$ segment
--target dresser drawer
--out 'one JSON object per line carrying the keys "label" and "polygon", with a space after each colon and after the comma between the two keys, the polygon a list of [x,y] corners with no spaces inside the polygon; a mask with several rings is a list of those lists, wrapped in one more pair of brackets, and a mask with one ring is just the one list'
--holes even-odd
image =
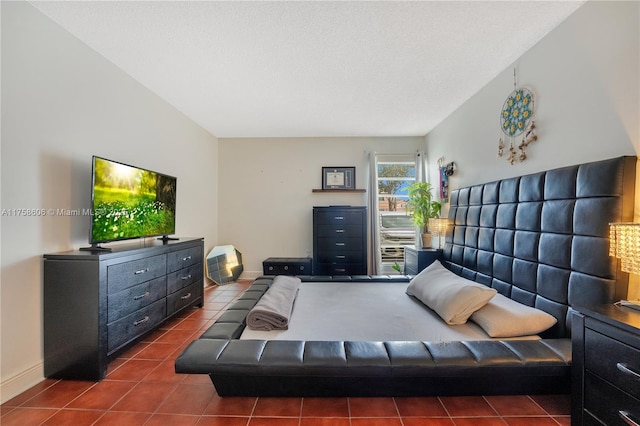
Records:
{"label": "dresser drawer", "polygon": [[315,216],[316,224],[319,225],[344,226],[345,224],[354,225],[362,224],[364,216],[363,210],[352,210],[326,209],[328,210],[319,209],[315,211]]}
{"label": "dresser drawer", "polygon": [[107,303],[108,309],[107,322],[111,323],[132,313],[166,296],[167,291],[166,280],[166,276],[163,276],[146,282],[113,294],[108,295]]}
{"label": "dresser drawer", "polygon": [[195,264],[203,262],[203,255],[201,247],[194,247],[185,249],[174,252],[167,255],[167,272],[173,272]]}
{"label": "dresser drawer", "polygon": [[203,289],[203,285],[202,281],[192,283],[192,284],[187,287],[180,290],[172,294],[167,297],[167,314],[170,315],[191,304],[201,296]]}
{"label": "dresser drawer", "polygon": [[166,274],[166,255],[159,255],[138,260],[111,265],[107,267],[107,291],[109,294],[118,292],[125,289],[140,283],[151,280]]}
{"label": "dresser drawer", "polygon": [[624,420],[625,416],[640,425],[640,400],[633,397],[611,385],[605,381],[588,372],[585,375],[584,410],[600,420],[600,421],[609,426],[634,424]]}
{"label": "dresser drawer", "polygon": [[317,271],[313,270],[315,275],[366,275],[366,265],[362,264],[355,264],[333,263],[317,263]]}
{"label": "dresser drawer", "polygon": [[363,232],[362,226],[344,226],[344,223],[339,225],[318,225],[317,230],[319,236],[326,237],[331,237],[342,238],[349,237],[362,238]]}
{"label": "dresser drawer", "polygon": [[167,275],[167,294],[170,294],[179,290],[197,281],[202,282],[203,275],[202,264],[199,263]]}
{"label": "dresser drawer", "polygon": [[336,252],[358,251],[362,251],[363,240],[360,238],[332,237],[317,237],[317,249],[325,251],[330,250]]}
{"label": "dresser drawer", "polygon": [[130,341],[140,336],[153,328],[165,319],[166,315],[166,299],[163,298],[113,323],[108,325],[108,355]]}
{"label": "dresser drawer", "polygon": [[318,263],[363,263],[365,259],[363,253],[360,251],[339,251],[337,250],[333,252],[321,252],[318,256]]}
{"label": "dresser drawer", "polygon": [[617,331],[622,341],[616,340],[590,329],[586,327],[585,332],[585,368],[635,397],[640,399],[640,350],[623,343],[638,340],[635,336],[618,329]]}

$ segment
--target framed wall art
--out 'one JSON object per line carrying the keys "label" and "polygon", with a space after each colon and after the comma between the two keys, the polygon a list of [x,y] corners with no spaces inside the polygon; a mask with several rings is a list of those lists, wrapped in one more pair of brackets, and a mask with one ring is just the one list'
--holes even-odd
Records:
{"label": "framed wall art", "polygon": [[337,189],[344,190],[355,190],[355,167],[322,167],[322,189],[325,190]]}

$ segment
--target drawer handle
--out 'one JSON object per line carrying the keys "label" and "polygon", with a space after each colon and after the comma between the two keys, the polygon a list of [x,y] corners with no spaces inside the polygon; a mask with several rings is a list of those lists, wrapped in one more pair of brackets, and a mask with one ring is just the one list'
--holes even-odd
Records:
{"label": "drawer handle", "polygon": [[342,216],[335,216],[334,219],[338,220],[342,220],[345,218]]}
{"label": "drawer handle", "polygon": [[143,294],[133,297],[133,300],[139,300],[147,297],[151,294],[148,291]]}
{"label": "drawer handle", "polygon": [[339,268],[335,270],[337,271],[335,272],[344,272],[347,270],[343,268]]}
{"label": "drawer handle", "polygon": [[146,316],[142,319],[134,322],[133,325],[136,326],[140,325],[149,321],[149,316]]}
{"label": "drawer handle", "polygon": [[191,259],[193,257],[189,255],[189,256],[182,258],[182,261],[186,261]]}
{"label": "drawer handle", "polygon": [[145,273],[149,271],[149,268],[144,268],[146,269],[142,269],[134,272],[135,275],[141,274]]}
{"label": "drawer handle", "polygon": [[347,257],[344,255],[336,255],[335,257],[338,259],[344,259]]}
{"label": "drawer handle", "polygon": [[343,233],[345,232],[344,229],[336,229],[336,233]]}
{"label": "drawer handle", "polygon": [[341,242],[343,243],[338,242],[337,244],[336,242],[336,246],[345,246],[345,243]]}
{"label": "drawer handle", "polygon": [[621,363],[617,363],[617,367],[620,371],[637,379],[640,379],[640,373],[637,372],[631,369],[625,364]]}
{"label": "drawer handle", "polygon": [[182,300],[185,300],[190,298],[192,294],[190,293],[187,294],[181,297]]}
{"label": "drawer handle", "polygon": [[190,273],[189,275],[182,277],[181,276],[181,280],[187,280],[192,278],[192,276]]}
{"label": "drawer handle", "polygon": [[619,417],[626,423],[631,426],[640,426],[640,423],[636,422],[627,411],[619,410],[618,413]]}

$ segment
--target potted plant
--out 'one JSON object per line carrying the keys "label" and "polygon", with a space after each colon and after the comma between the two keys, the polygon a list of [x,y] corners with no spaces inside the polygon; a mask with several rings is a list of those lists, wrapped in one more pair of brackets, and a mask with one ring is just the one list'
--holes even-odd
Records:
{"label": "potted plant", "polygon": [[413,208],[413,220],[415,225],[421,228],[423,247],[431,247],[431,236],[428,225],[431,218],[438,218],[441,211],[441,204],[437,201],[433,201],[432,188],[432,184],[425,182],[416,182],[408,187],[408,205]]}

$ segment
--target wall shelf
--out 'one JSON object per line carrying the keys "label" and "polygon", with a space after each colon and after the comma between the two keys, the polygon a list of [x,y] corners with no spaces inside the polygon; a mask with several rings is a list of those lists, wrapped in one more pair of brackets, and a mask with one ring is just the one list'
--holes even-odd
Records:
{"label": "wall shelf", "polygon": [[352,189],[354,190],[348,189],[312,189],[312,192],[316,193],[317,192],[330,192],[337,193],[335,192],[355,193],[363,193],[367,191],[364,189]]}

